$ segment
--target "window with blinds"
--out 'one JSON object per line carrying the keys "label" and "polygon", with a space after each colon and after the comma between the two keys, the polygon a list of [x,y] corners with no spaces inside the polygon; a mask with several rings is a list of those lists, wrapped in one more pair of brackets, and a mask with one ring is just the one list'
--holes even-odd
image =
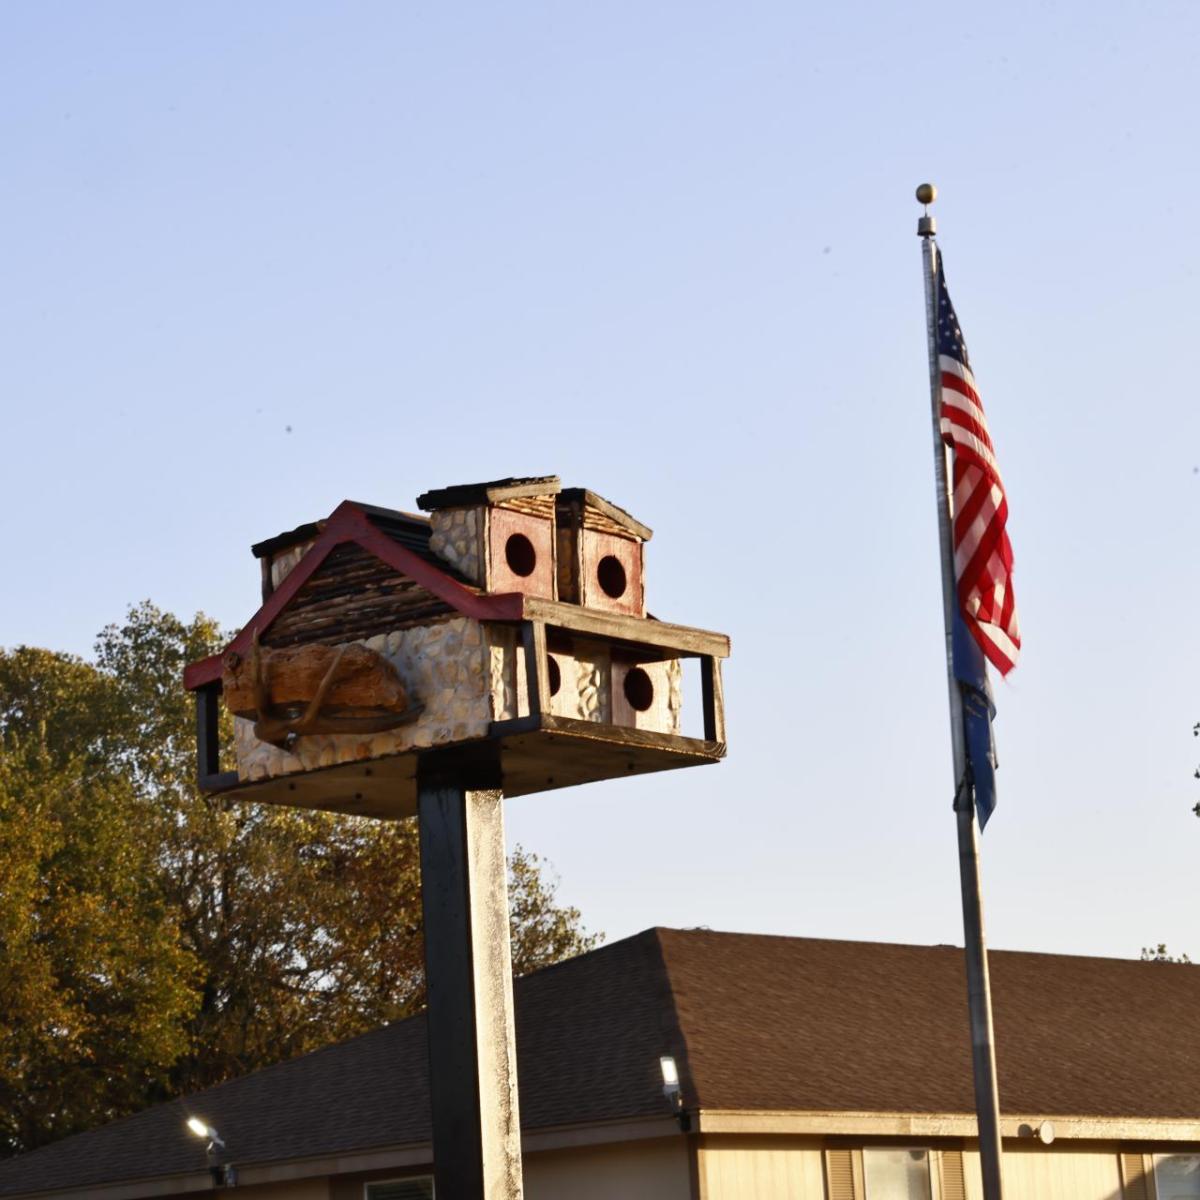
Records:
{"label": "window with blinds", "polygon": [[1200,1155],[1188,1154],[1154,1155],[1153,1168],[1158,1200],[1200,1200]]}
{"label": "window with blinds", "polygon": [[434,1196],[433,1178],[426,1176],[365,1184],[365,1200],[431,1200]]}
{"label": "window with blinds", "polygon": [[932,1150],[925,1148],[887,1147],[863,1148],[827,1148],[825,1157],[826,1200],[967,1200],[963,1156],[960,1149]]}
{"label": "window with blinds", "polygon": [[930,1174],[930,1155],[928,1149],[892,1148],[865,1148],[863,1154],[866,1200],[932,1200]]}

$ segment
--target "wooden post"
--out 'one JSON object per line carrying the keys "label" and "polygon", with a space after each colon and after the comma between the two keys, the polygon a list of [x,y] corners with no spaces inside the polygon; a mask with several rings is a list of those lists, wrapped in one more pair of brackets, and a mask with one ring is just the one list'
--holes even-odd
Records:
{"label": "wooden post", "polygon": [[502,791],[485,784],[496,781],[494,772],[434,755],[418,779],[418,815],[420,839],[435,1186],[439,1200],[521,1200],[522,1180]]}

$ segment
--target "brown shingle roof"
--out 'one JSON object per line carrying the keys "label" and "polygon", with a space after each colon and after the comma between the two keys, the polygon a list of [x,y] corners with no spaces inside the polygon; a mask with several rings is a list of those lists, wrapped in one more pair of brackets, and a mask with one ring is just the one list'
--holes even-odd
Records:
{"label": "brown shingle roof", "polygon": [[[687,1105],[712,1109],[966,1113],[973,1109],[962,950],[660,929],[640,934],[520,980],[516,987],[521,1116],[525,1129],[663,1114],[658,1061],[662,1053],[677,1056]],[[202,1170],[202,1146],[182,1129],[187,1112],[195,1111],[221,1131],[233,1161],[249,1164],[422,1142],[429,1138],[424,1020],[415,1018],[143,1113],[0,1165],[0,1195]],[[1022,1114],[1200,1118],[1200,967],[1037,954],[991,953],[1002,1110]]]}
{"label": "brown shingle roof", "polygon": [[[687,1040],[692,1093],[687,1099],[706,1108],[937,1113],[974,1111],[962,949],[660,930],[665,961],[674,992],[676,1014]],[[1200,967],[994,950],[990,955],[1001,1108],[1012,1113],[1105,1116],[1200,1117]]]}

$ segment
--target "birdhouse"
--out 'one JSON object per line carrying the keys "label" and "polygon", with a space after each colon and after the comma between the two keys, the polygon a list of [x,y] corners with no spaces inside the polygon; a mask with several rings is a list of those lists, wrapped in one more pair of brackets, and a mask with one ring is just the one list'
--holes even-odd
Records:
{"label": "birdhouse", "polygon": [[[222,653],[187,667],[185,685],[196,694],[200,779],[203,790],[266,802],[382,817],[401,817],[414,812],[418,765],[424,755],[460,750],[493,763],[507,796],[716,761],[726,753],[720,666],[730,649],[727,636],[656,620],[645,610],[644,549],[652,531],[621,509],[585,489],[563,489],[555,476],[446,487],[417,498],[427,517],[345,501],[327,518],[254,545],[262,575],[262,605]],[[234,716],[233,760],[219,763],[217,730],[222,704]],[[685,697],[683,662],[698,658],[697,695]],[[693,705],[702,738],[682,734],[684,714]]]}

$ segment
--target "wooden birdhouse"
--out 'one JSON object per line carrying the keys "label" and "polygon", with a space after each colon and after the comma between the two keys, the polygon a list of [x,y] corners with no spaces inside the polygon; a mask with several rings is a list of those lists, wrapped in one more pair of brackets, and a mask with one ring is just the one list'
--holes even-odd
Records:
{"label": "wooden birdhouse", "polygon": [[[418,497],[429,518],[345,500],[328,518],[261,542],[252,549],[262,566],[262,605],[223,653],[188,667],[184,682],[196,695],[201,784],[205,790],[259,801],[384,817],[408,816],[415,809],[417,767],[423,756],[460,750],[492,762],[507,796],[718,760],[726,753],[719,663],[730,651],[726,636],[659,621],[645,611],[644,549],[652,531],[591,491],[561,488],[555,476],[442,488]],[[217,728],[222,703],[235,717],[234,760],[219,764]],[[699,659],[697,695],[685,697],[683,661]],[[694,704],[703,737],[683,736],[684,711]]]}

